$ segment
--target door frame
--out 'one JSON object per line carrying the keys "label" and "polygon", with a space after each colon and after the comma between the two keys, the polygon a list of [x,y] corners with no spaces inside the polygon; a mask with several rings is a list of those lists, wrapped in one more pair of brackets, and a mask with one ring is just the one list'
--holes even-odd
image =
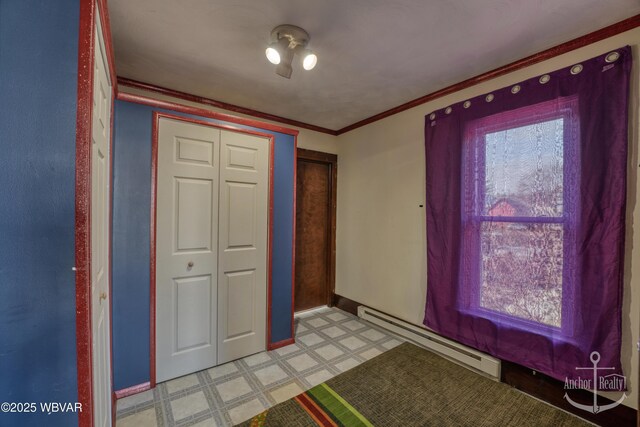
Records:
{"label": "door frame", "polygon": [[274,173],[274,154],[275,136],[268,133],[245,129],[232,125],[212,123],[208,121],[161,112],[153,111],[151,159],[151,205],[150,228],[150,378],[149,387],[153,389],[156,385],[156,282],[157,202],[158,154],[159,122],[162,118],[180,121],[193,124],[201,125],[223,130],[228,130],[249,135],[267,138],[269,145],[268,149],[269,155],[268,177],[269,181],[268,189],[267,224],[267,300],[266,339],[265,348],[269,347],[271,336],[272,264],[273,228],[273,205]]}
{"label": "door frame", "polygon": [[[77,87],[75,183],[75,283],[76,305],[76,355],[78,400],[83,410],[78,412],[78,423],[80,427],[89,427],[94,425],[93,388],[92,319],[91,298],[91,233],[92,127],[95,42],[94,33],[95,25],[100,25],[103,36],[107,61],[107,71],[112,84],[111,97],[109,151],[110,156],[109,169],[110,180],[113,175],[113,130],[114,106],[117,93],[117,83],[108,9],[106,0],[81,0],[79,13]],[[109,347],[112,354],[112,254],[111,247],[112,233],[110,233],[108,259],[110,300]],[[115,427],[116,401],[113,391],[113,357],[111,357],[110,378],[112,389],[111,403],[112,423]],[[113,188],[111,184],[109,199],[109,212],[108,223],[112,224]]]}
{"label": "door frame", "polygon": [[[330,190],[330,206],[328,207],[329,221],[328,240],[329,238],[329,250],[327,256],[327,282],[326,286],[327,296],[327,306],[331,307],[333,304],[333,295],[335,291],[336,251],[336,232],[337,198],[337,180],[338,156],[334,154],[306,149],[301,148],[297,148],[296,168],[299,160],[315,163],[325,164],[330,166],[329,186]],[[295,308],[295,294],[292,301]],[[295,239],[298,233],[296,228]],[[295,215],[298,214],[296,209]],[[297,174],[295,178],[297,181]],[[297,192],[297,186],[295,191]]]}

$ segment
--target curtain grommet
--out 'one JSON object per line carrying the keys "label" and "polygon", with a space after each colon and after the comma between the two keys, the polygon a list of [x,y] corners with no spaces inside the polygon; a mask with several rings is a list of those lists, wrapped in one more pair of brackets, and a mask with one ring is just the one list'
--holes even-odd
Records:
{"label": "curtain grommet", "polygon": [[452,112],[452,108],[451,107],[447,107],[445,110],[446,115],[447,114],[450,114]]}
{"label": "curtain grommet", "polygon": [[608,63],[612,63],[618,60],[620,56],[620,54],[616,51],[612,52],[610,52],[610,53],[606,55],[605,60]]}
{"label": "curtain grommet", "polygon": [[544,74],[546,75],[541,76],[539,80],[539,81],[541,84],[545,84],[549,82],[551,78],[549,74]]}
{"label": "curtain grommet", "polygon": [[576,75],[580,73],[583,69],[583,67],[581,64],[577,64],[572,67],[570,71],[572,75]]}
{"label": "curtain grommet", "polygon": [[519,85],[514,85],[511,89],[511,93],[514,94],[516,94],[520,92],[521,88],[521,86]]}
{"label": "curtain grommet", "polygon": [[492,102],[494,99],[494,95],[492,94],[488,94],[485,98],[486,102]]}
{"label": "curtain grommet", "polygon": [[463,105],[464,108],[466,109],[470,107],[471,106],[471,102],[469,101],[465,101]]}
{"label": "curtain grommet", "polygon": [[434,113],[430,113],[432,114],[428,117],[432,120],[434,120],[436,116],[436,114]]}

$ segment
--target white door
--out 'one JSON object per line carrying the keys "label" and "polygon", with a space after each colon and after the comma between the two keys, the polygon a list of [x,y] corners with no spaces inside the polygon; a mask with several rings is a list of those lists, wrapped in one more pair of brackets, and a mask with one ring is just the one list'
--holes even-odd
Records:
{"label": "white door", "polygon": [[107,64],[99,17],[96,17],[95,43],[92,130],[92,165],[91,178],[92,182],[91,205],[91,277],[92,325],[92,347],[94,414],[94,425],[102,427],[111,426],[111,412],[112,392],[111,388],[110,321],[109,239],[110,185],[110,160],[109,156],[111,112],[111,85],[106,65]]}
{"label": "white door", "polygon": [[216,128],[163,118],[159,121],[157,192],[156,267],[156,377],[158,382],[167,380],[216,365],[217,297],[217,271],[219,160],[219,147],[220,131]]}
{"label": "white door", "polygon": [[221,130],[219,258],[218,289],[218,363],[223,363],[258,352],[266,350],[267,261],[269,139],[225,130]]}

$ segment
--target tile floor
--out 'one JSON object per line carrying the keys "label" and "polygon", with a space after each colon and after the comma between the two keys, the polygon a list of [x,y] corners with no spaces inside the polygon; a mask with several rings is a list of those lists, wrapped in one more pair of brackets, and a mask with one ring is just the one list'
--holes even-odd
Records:
{"label": "tile floor", "polygon": [[401,339],[348,313],[335,308],[328,308],[305,314],[296,318],[296,343],[273,351],[260,353],[229,363],[159,384],[154,389],[119,400],[117,408],[117,427],[178,426],[232,426],[260,413],[267,408],[292,397],[396,346],[401,343]]}

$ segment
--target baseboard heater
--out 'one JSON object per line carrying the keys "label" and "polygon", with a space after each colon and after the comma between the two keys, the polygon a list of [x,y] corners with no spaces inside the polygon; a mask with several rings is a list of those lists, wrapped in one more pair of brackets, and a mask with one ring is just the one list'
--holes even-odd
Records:
{"label": "baseboard heater", "polygon": [[440,354],[453,361],[461,365],[486,375],[496,380],[500,381],[500,360],[483,353],[437,335],[427,330],[398,319],[364,306],[358,306],[358,316],[365,320],[397,334],[426,348]]}

